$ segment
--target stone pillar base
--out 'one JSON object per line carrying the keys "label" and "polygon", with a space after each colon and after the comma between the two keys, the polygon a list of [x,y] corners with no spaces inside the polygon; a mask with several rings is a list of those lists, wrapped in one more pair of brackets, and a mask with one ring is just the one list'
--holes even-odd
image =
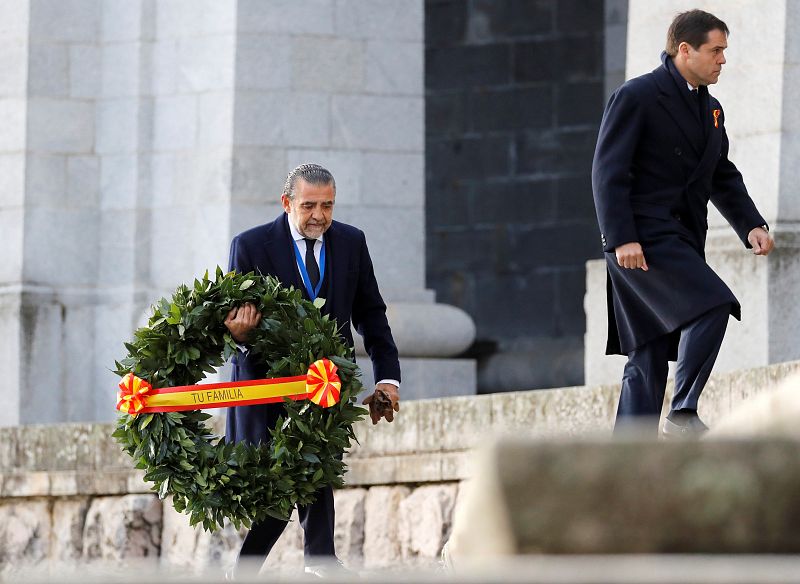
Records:
{"label": "stone pillar base", "polygon": [[[474,395],[476,391],[476,361],[471,359],[423,358],[405,357],[401,356],[400,361],[402,375],[401,400],[411,400],[457,396],[464,395]],[[372,365],[368,357],[358,356],[357,361],[362,373],[362,382],[365,388],[365,394],[374,387]]]}
{"label": "stone pillar base", "polygon": [[[402,376],[402,399],[417,399],[476,394],[476,361],[472,359],[458,359],[450,358],[463,352],[471,345],[475,337],[475,325],[468,314],[453,306],[428,302],[388,302],[387,315],[394,339],[399,351]],[[374,386],[371,363],[364,349],[361,336],[353,332],[359,364],[363,374],[362,382],[367,389]]]}

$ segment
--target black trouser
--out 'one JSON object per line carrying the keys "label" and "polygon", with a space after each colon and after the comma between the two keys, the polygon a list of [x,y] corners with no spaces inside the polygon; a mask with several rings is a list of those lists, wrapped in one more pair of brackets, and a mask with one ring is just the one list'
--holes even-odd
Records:
{"label": "black trouser", "polygon": [[[334,543],[334,502],[333,489],[329,486],[320,490],[317,494],[317,498],[312,504],[305,506],[298,506],[298,513],[301,525],[304,531],[304,554],[307,565],[311,557],[322,557],[319,559],[330,559],[335,556]],[[252,560],[258,557],[265,558],[283,532],[288,522],[269,517],[258,523],[254,523],[244,539],[238,557]]]}
{"label": "black trouser", "polygon": [[[730,304],[725,304],[712,309],[681,327],[675,375],[675,390],[670,411],[696,410],[699,398],[709,377],[723,340],[730,312]],[[638,347],[629,353],[623,375],[622,386],[617,415],[617,429],[626,422],[641,418],[651,417],[657,419],[661,413],[667,380],[670,343],[670,335],[665,335]]]}
{"label": "black trouser", "polygon": [[[312,556],[321,556],[323,560],[335,557],[334,540],[334,522],[335,518],[333,488],[325,487],[317,492],[316,500],[310,505],[297,507],[301,525],[304,531],[304,554],[307,565]],[[238,558],[245,558],[248,562],[255,561],[258,557],[265,558],[283,532],[288,522],[269,517],[252,525],[242,544]],[[267,428],[274,428],[279,418],[286,415],[283,404],[267,404],[263,409],[265,416],[264,422]]]}

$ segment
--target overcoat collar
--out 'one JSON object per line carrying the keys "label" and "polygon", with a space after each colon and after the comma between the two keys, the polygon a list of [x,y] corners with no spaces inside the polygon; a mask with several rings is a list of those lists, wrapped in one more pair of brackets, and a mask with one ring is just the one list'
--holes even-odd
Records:
{"label": "overcoat collar", "polygon": [[[653,71],[655,81],[660,91],[658,101],[678,126],[701,160],[692,173],[688,182],[692,182],[705,174],[716,161],[721,144],[721,136],[722,128],[718,125],[714,128],[714,117],[709,105],[711,100],[706,87],[700,87],[701,99],[705,106],[702,120],[696,103],[688,90],[686,82],[677,70],[671,72],[674,66],[666,52],[661,52],[662,65]],[[702,124],[707,125],[706,136]]]}
{"label": "overcoat collar", "polygon": [[702,155],[703,147],[705,143],[698,107],[689,91],[685,81],[676,70],[675,72],[680,81],[676,80],[670,70],[672,65],[670,57],[664,52],[662,56],[662,65],[653,72],[657,84],[661,93],[658,97],[659,103],[667,112],[685,136],[698,156]]}

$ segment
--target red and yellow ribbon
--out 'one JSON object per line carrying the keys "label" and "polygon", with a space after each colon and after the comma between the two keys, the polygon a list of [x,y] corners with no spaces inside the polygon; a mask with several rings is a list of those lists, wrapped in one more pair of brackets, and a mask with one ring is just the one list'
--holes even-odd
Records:
{"label": "red and yellow ribbon", "polygon": [[310,397],[311,401],[325,408],[332,406],[339,401],[341,388],[341,381],[336,373],[337,367],[327,359],[317,361],[311,365],[308,371],[306,383],[306,390]]}
{"label": "red and yellow ribbon", "polygon": [[140,413],[143,409],[145,405],[145,395],[153,390],[151,384],[144,380],[128,372],[119,384],[121,390],[116,408],[122,412],[134,415]]}
{"label": "red and yellow ribbon", "polygon": [[719,109],[714,109],[713,111],[714,127],[717,128],[719,127],[718,123],[718,119],[721,114],[721,110]]}
{"label": "red and yellow ribbon", "polygon": [[153,413],[219,408],[282,402],[285,397],[295,401],[310,399],[315,403],[326,408],[339,402],[341,385],[336,366],[327,359],[320,359],[310,366],[306,375],[292,377],[221,383],[205,384],[153,389],[150,383],[130,373],[124,376],[119,385],[121,390],[116,409],[128,414]]}

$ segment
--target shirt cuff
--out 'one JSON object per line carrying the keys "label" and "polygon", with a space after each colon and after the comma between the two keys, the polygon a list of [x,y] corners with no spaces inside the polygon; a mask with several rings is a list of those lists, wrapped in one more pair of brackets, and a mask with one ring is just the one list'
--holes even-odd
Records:
{"label": "shirt cuff", "polygon": [[249,352],[249,348],[237,342],[236,345],[240,352],[241,352],[245,355],[247,355]]}
{"label": "shirt cuff", "polygon": [[379,381],[375,384],[387,383],[393,385],[399,389],[400,385],[400,382],[396,380],[392,379],[383,379]]}

